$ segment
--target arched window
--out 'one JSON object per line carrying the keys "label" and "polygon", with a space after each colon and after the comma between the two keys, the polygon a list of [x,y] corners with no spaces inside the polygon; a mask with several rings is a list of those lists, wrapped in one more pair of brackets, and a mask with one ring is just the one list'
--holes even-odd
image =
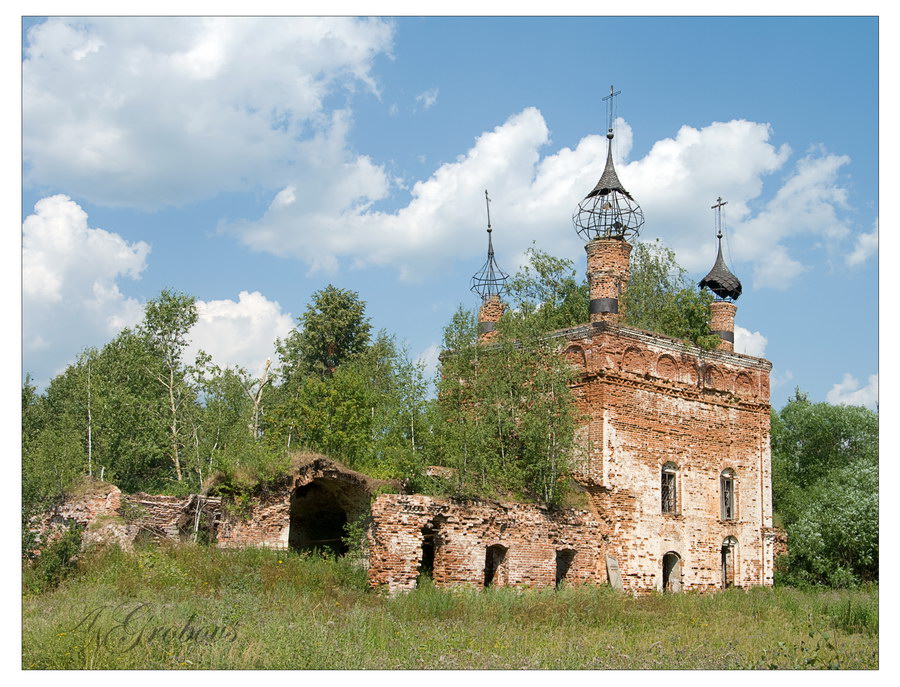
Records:
{"label": "arched window", "polygon": [[673,514],[677,512],[677,466],[673,463],[669,462],[663,466],[661,474],[661,513]]}
{"label": "arched window", "polygon": [[720,478],[720,494],[721,516],[721,520],[732,520],[736,519],[735,499],[735,474],[733,470],[729,468],[722,472]]}
{"label": "arched window", "polygon": [[723,588],[727,588],[735,585],[736,573],[736,555],[738,542],[735,537],[729,536],[723,542],[721,550],[722,572]]}

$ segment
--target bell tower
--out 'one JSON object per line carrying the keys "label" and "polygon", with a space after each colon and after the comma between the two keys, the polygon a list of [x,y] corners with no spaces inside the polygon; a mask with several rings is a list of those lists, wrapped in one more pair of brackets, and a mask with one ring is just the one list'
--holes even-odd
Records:
{"label": "bell tower", "polygon": [[715,300],[710,304],[710,330],[721,338],[718,350],[734,352],[734,321],[737,308],[734,302],[742,294],[742,286],[740,280],[730,271],[725,262],[722,251],[723,225],[722,209],[728,203],[719,197],[716,205],[710,207],[716,212],[716,225],[718,245],[717,256],[713,267],[703,280],[698,283],[700,288],[709,288],[715,296]]}
{"label": "bell tower", "polygon": [[610,86],[610,95],[603,99],[607,104],[608,129],[607,133],[608,147],[606,164],[603,173],[594,188],[581,202],[573,215],[573,222],[577,233],[586,243],[585,248],[587,255],[587,275],[590,293],[590,322],[597,324],[605,322],[617,324],[624,315],[619,300],[626,290],[630,274],[629,260],[632,247],[627,238],[636,237],[644,221],[643,213],[640,207],[622,185],[614,167],[612,145],[614,137],[615,97],[622,91],[616,91]]}

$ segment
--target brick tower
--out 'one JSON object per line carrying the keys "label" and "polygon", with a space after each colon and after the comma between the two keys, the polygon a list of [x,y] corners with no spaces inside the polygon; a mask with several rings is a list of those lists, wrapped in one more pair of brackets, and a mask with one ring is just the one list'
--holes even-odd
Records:
{"label": "brick tower", "polygon": [[700,288],[708,288],[715,294],[716,299],[710,306],[710,330],[721,338],[718,350],[733,352],[734,348],[734,320],[737,308],[734,302],[741,294],[742,290],[741,282],[729,269],[724,260],[722,252],[722,208],[728,202],[719,197],[716,205],[711,207],[717,212],[716,218],[718,249],[716,260],[712,269],[699,283]]}
{"label": "brick tower", "polygon": [[644,220],[641,208],[621,184],[614,166],[612,144],[614,138],[613,125],[613,104],[616,93],[611,86],[609,96],[603,99],[608,102],[609,127],[607,134],[608,144],[607,159],[603,173],[594,188],[580,203],[573,216],[574,225],[579,236],[586,241],[585,249],[587,254],[587,275],[590,292],[590,321],[595,324],[603,323],[618,324],[624,314],[619,300],[626,290],[630,273],[629,260],[632,247],[627,239],[638,234]]}
{"label": "brick tower", "polygon": [[492,242],[492,228],[490,218],[490,199],[485,189],[487,213],[487,223],[488,243],[487,258],[483,267],[472,278],[471,290],[481,297],[482,303],[478,316],[478,339],[480,343],[487,343],[495,339],[497,335],[496,326],[502,316],[506,306],[502,301],[501,297],[505,291],[508,275],[500,269],[495,260]]}

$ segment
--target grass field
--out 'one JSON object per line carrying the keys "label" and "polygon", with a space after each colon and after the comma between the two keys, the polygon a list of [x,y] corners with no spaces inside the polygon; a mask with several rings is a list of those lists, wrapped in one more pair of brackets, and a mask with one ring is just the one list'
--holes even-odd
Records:
{"label": "grass field", "polygon": [[[347,561],[255,550],[225,551],[196,546],[171,546],[126,553],[113,549],[84,556],[76,572],[51,591],[27,591],[23,598],[23,669],[139,668],[296,669],[316,668],[367,669],[635,669],[816,668],[869,669],[878,668],[878,590],[800,590],[791,588],[732,590],[713,595],[653,595],[635,599],[602,587],[539,591],[502,589],[445,591],[427,587],[392,598],[366,590],[365,572]],[[25,589],[34,589],[25,570]]]}

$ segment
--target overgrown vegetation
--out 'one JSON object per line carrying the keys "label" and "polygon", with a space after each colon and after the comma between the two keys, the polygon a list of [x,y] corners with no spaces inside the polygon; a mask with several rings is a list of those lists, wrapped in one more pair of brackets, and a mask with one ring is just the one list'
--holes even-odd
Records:
{"label": "overgrown vegetation", "polygon": [[789,554],[778,563],[777,582],[791,584],[811,584],[846,587],[878,579],[878,415],[863,407],[813,403],[798,389],[781,411],[772,413],[772,449],[774,506],[788,533]]}
{"label": "overgrown vegetation", "polygon": [[[568,588],[557,590],[439,590],[428,586],[394,598],[366,591],[365,570],[349,560],[255,550],[229,551],[193,546],[171,546],[124,553],[115,548],[91,553],[80,562],[78,572],[49,593],[25,596],[23,604],[23,667],[27,669],[205,669],[440,669],[555,668],[581,669],[878,668],[878,587],[814,592],[790,588],[730,590],[714,595],[651,595],[635,599],[604,587]],[[140,606],[134,621],[113,633],[107,632]]]}
{"label": "overgrown vegetation", "polygon": [[477,346],[476,321],[470,312],[460,309],[445,332],[445,354],[434,412],[434,443],[439,464],[453,468],[457,494],[514,494],[557,506],[563,499],[573,444],[576,419],[573,401],[568,385],[573,373],[556,352],[555,343],[543,338],[532,329],[527,315],[501,320],[498,337],[491,347]]}
{"label": "overgrown vegetation", "polygon": [[[295,331],[276,345],[278,360],[261,371],[218,367],[202,351],[193,363],[183,359],[187,336],[197,316],[193,297],[167,289],[147,304],[144,322],[121,332],[101,349],[87,349],[40,394],[28,378],[22,388],[23,500],[23,556],[38,546],[27,523],[86,475],[114,483],[124,491],[184,495],[213,483],[239,512],[259,487],[285,474],[293,451],[319,452],[373,477],[403,480],[409,489],[440,496],[479,496],[526,499],[554,505],[570,503],[566,488],[578,422],[567,387],[571,373],[543,333],[587,322],[589,290],[571,262],[531,248],[527,264],[512,280],[494,346],[477,346],[475,313],[460,307],[445,330],[443,360],[433,396],[422,365],[413,361],[388,332],[373,333],[363,302],[357,293],[329,286],[314,294]],[[866,409],[814,404],[799,392],[772,420],[774,509],[790,534],[790,557],[779,566],[779,583],[850,586],[878,579],[877,416]],[[663,244],[636,244],[631,256],[631,281],[622,301],[626,323],[710,348],[718,342],[707,327],[709,294],[696,290]],[[429,464],[451,468],[452,479],[425,476]]]}

